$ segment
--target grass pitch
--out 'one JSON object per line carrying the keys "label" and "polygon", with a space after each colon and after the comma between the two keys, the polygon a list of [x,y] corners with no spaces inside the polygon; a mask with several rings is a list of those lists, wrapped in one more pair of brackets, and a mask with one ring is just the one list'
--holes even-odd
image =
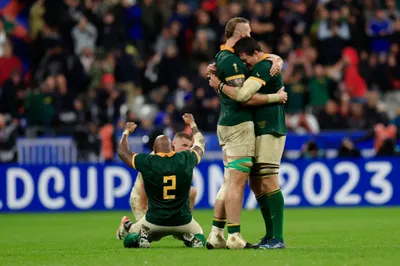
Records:
{"label": "grass pitch", "polygon": [[[355,208],[343,209],[335,208],[333,209],[286,209],[285,214],[285,233],[287,250],[212,250],[187,248],[180,242],[169,237],[152,244],[152,248],[146,250],[124,249],[121,241],[115,240],[115,232],[121,216],[130,213],[110,212],[22,214],[0,214],[0,265],[149,265],[164,266],[175,265],[228,266],[241,265],[400,265],[400,208]],[[245,211],[242,215],[242,234],[249,241],[255,243],[265,232],[260,212],[256,211]],[[194,214],[195,218],[203,227],[206,237],[211,227],[212,211],[197,210]]]}

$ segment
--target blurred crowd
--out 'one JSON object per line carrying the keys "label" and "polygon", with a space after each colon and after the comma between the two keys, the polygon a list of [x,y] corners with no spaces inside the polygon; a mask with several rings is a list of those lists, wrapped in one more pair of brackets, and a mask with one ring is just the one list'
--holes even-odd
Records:
{"label": "blurred crowd", "polygon": [[[298,133],[317,133],[323,130],[365,130],[368,137],[383,134],[395,142],[400,121],[400,0],[175,0],[89,0],[31,1],[9,0],[9,5],[0,12],[0,145],[12,145],[17,134],[24,134],[29,136],[50,135],[74,135],[79,149],[92,156],[100,153],[107,160],[112,158],[115,150],[114,134],[123,128],[124,123],[129,120],[139,124],[137,135],[148,135],[150,140],[160,133],[168,134],[185,129],[180,116],[185,112],[193,113],[200,128],[205,131],[215,132],[219,113],[219,98],[208,85],[206,71],[223,41],[226,21],[235,16],[247,17],[251,23],[252,36],[258,40],[266,52],[278,54],[284,59],[283,78],[289,97],[287,105],[287,125],[290,131]],[[13,11],[26,8],[29,24],[28,31],[24,34]],[[384,144],[380,141],[377,150]]]}

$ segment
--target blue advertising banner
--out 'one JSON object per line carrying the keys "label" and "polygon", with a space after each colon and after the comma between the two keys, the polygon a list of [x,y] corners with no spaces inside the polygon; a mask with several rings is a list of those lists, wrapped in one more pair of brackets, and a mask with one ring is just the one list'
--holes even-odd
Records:
{"label": "blue advertising banner", "polygon": [[[0,212],[37,211],[72,211],[95,210],[128,210],[130,192],[136,177],[137,172],[120,164],[105,165],[93,164],[41,166],[0,165]],[[286,161],[282,162],[280,173],[280,183],[285,199],[285,206],[367,206],[400,205],[400,159],[393,159],[381,160],[330,160],[310,161],[306,160]],[[212,208],[218,191],[223,182],[223,166],[221,161],[204,161],[195,169],[193,184],[198,190],[196,208]],[[245,189],[244,208],[252,209],[257,207],[257,203],[249,188]]]}

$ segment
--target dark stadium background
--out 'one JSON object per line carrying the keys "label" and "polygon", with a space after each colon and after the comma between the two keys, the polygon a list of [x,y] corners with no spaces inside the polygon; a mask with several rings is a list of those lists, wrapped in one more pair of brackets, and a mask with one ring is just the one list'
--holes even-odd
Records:
{"label": "dark stadium background", "polygon": [[[115,161],[115,145],[125,122],[129,120],[140,124],[136,135],[142,137],[149,149],[155,136],[161,133],[170,135],[185,128],[179,115],[188,111],[194,114],[201,129],[210,134],[211,150],[219,150],[214,136],[219,112],[219,99],[209,86],[205,74],[206,68],[224,40],[224,25],[232,16],[242,16],[251,20],[252,36],[260,41],[264,50],[280,55],[284,60],[283,76],[289,99],[287,106],[287,125],[290,131],[287,149],[296,153],[285,153],[287,158],[306,157],[316,158],[346,156],[366,156],[397,156],[396,139],[400,122],[400,48],[400,15],[398,1],[356,0],[326,1],[304,0],[272,1],[201,1],[111,0],[99,1],[93,0],[37,1],[1,0],[0,5],[0,80],[1,162],[18,162],[17,138],[22,137],[72,137],[77,149],[77,161]],[[330,135],[333,130],[336,134],[334,139],[319,138],[319,134]],[[27,160],[20,155],[19,163]],[[291,137],[297,145],[291,145]]]}
{"label": "dark stadium background", "polygon": [[[99,0],[0,0],[0,264],[75,265],[206,265],[235,265],[275,263],[290,265],[399,265],[399,217],[400,189],[399,129],[400,125],[400,0]],[[223,181],[223,167],[216,132],[220,100],[208,84],[205,70],[224,41],[224,26],[234,15],[250,19],[253,37],[259,41],[264,51],[279,55],[285,60],[282,73],[289,100],[286,104],[288,135],[280,171],[280,182],[285,201],[284,235],[287,249],[275,252],[246,250],[241,252],[183,248],[182,243],[172,238],[163,239],[149,250],[126,250],[114,236],[122,215],[132,216],[128,198],[137,172],[122,164],[116,155],[116,146],[126,121],[134,121],[140,126],[130,139],[131,148],[138,152],[149,152],[154,138],[161,133],[171,136],[179,130],[191,131],[181,121],[181,113],[192,112],[205,136],[207,145],[205,157],[195,170],[193,184],[198,190],[194,215],[207,236],[210,231],[216,194]],[[243,236],[252,243],[257,243],[264,233],[264,225],[253,194],[246,187],[241,223]]]}

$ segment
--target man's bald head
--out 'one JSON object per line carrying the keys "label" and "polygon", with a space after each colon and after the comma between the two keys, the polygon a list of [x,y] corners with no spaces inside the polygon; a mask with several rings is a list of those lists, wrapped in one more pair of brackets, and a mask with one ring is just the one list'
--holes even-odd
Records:
{"label": "man's bald head", "polygon": [[157,153],[161,152],[164,153],[168,153],[174,150],[173,149],[172,143],[169,137],[164,135],[160,135],[155,139],[154,146],[154,152]]}
{"label": "man's bald head", "polygon": [[228,39],[234,37],[238,39],[245,37],[249,37],[251,32],[250,25],[248,20],[242,17],[234,17],[227,22],[225,29],[225,37]]}

